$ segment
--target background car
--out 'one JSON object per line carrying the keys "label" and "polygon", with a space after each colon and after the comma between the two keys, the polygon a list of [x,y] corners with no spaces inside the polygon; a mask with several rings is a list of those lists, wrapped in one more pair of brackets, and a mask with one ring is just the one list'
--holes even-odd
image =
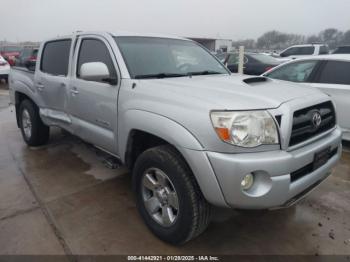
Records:
{"label": "background car", "polygon": [[[244,74],[251,75],[259,75],[280,64],[281,62],[274,58],[270,56],[264,54],[254,53],[248,53],[248,52],[244,54]],[[224,62],[227,66],[230,71],[235,73],[238,72],[239,53],[228,53]]]}
{"label": "background car", "polygon": [[10,70],[10,66],[8,62],[1,56],[0,57],[0,82],[3,78],[7,83],[8,81],[8,77]]}
{"label": "background car", "polygon": [[275,58],[283,58],[294,59],[309,56],[313,56],[329,54],[329,49],[327,45],[321,44],[306,44],[302,45],[295,45],[288,48],[283,51],[278,55],[276,56],[275,54]]}
{"label": "background car", "polygon": [[343,130],[343,139],[350,141],[350,119],[349,115],[350,107],[350,55],[331,55],[305,58],[292,61],[279,66],[262,75],[270,78],[306,84],[320,89],[331,96],[336,105],[339,124]]}
{"label": "background car", "polygon": [[37,56],[38,52],[38,48],[36,47],[24,47],[21,51],[15,63],[16,66],[26,67],[30,69],[34,69],[36,64]]}
{"label": "background car", "polygon": [[0,49],[0,55],[9,62],[9,63],[12,67],[15,63],[15,60],[19,55],[22,48],[18,46],[2,46]]}
{"label": "background car", "polygon": [[333,52],[333,54],[350,54],[350,45],[346,45],[344,46],[340,46],[336,48]]}
{"label": "background car", "polygon": [[222,53],[215,53],[215,55],[220,61],[220,62],[224,63],[225,60],[227,56],[227,53],[226,53],[220,52]]}

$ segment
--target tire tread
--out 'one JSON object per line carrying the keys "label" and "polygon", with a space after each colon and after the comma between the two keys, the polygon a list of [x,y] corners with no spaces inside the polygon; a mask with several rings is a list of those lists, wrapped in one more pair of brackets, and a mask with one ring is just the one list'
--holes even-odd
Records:
{"label": "tire tread", "polygon": [[187,237],[180,242],[174,244],[183,244],[195,238],[205,231],[210,221],[211,215],[211,207],[204,197],[194,176],[190,168],[184,159],[176,149],[169,145],[162,145],[147,150],[140,155],[147,154],[156,154],[160,156],[163,160],[171,161],[181,175],[186,187],[189,191],[190,201],[193,208],[193,216],[191,222],[191,230],[188,234]]}

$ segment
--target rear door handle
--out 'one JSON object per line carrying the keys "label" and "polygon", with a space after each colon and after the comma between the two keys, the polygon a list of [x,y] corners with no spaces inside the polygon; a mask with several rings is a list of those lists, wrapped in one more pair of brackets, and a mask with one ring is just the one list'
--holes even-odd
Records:
{"label": "rear door handle", "polygon": [[76,87],[72,87],[70,91],[71,91],[72,95],[76,95],[80,93],[79,92]]}
{"label": "rear door handle", "polygon": [[45,88],[43,84],[39,82],[39,84],[38,82],[36,86],[38,90],[38,91],[42,92],[44,89]]}

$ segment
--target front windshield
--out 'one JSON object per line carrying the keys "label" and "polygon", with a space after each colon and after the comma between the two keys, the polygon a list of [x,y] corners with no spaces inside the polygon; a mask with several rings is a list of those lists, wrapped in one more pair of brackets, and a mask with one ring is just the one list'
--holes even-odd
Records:
{"label": "front windshield", "polygon": [[176,39],[160,38],[150,37],[125,36],[121,37],[114,37],[119,47],[132,78],[140,79],[145,78],[153,78],[176,77],[192,75],[223,74],[229,74],[225,67],[216,60],[208,51],[191,41]]}

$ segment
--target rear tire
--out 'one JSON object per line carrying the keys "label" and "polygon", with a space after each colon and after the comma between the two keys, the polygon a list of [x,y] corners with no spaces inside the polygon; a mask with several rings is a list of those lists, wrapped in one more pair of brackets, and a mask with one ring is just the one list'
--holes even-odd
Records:
{"label": "rear tire", "polygon": [[39,146],[43,145],[47,143],[49,139],[50,128],[43,123],[40,117],[38,107],[31,101],[26,99],[21,102],[19,109],[19,122],[22,135],[25,142],[30,146]]}
{"label": "rear tire", "polygon": [[[133,170],[133,183],[136,192],[137,204],[138,209],[146,224],[153,233],[161,239],[166,242],[177,245],[182,244],[200,235],[207,227],[210,221],[211,208],[208,202],[204,198],[196,181],[190,169],[185,161],[179,153],[170,146],[165,145],[149,149],[144,152],[138,157]],[[152,201],[151,208],[149,202]]]}

